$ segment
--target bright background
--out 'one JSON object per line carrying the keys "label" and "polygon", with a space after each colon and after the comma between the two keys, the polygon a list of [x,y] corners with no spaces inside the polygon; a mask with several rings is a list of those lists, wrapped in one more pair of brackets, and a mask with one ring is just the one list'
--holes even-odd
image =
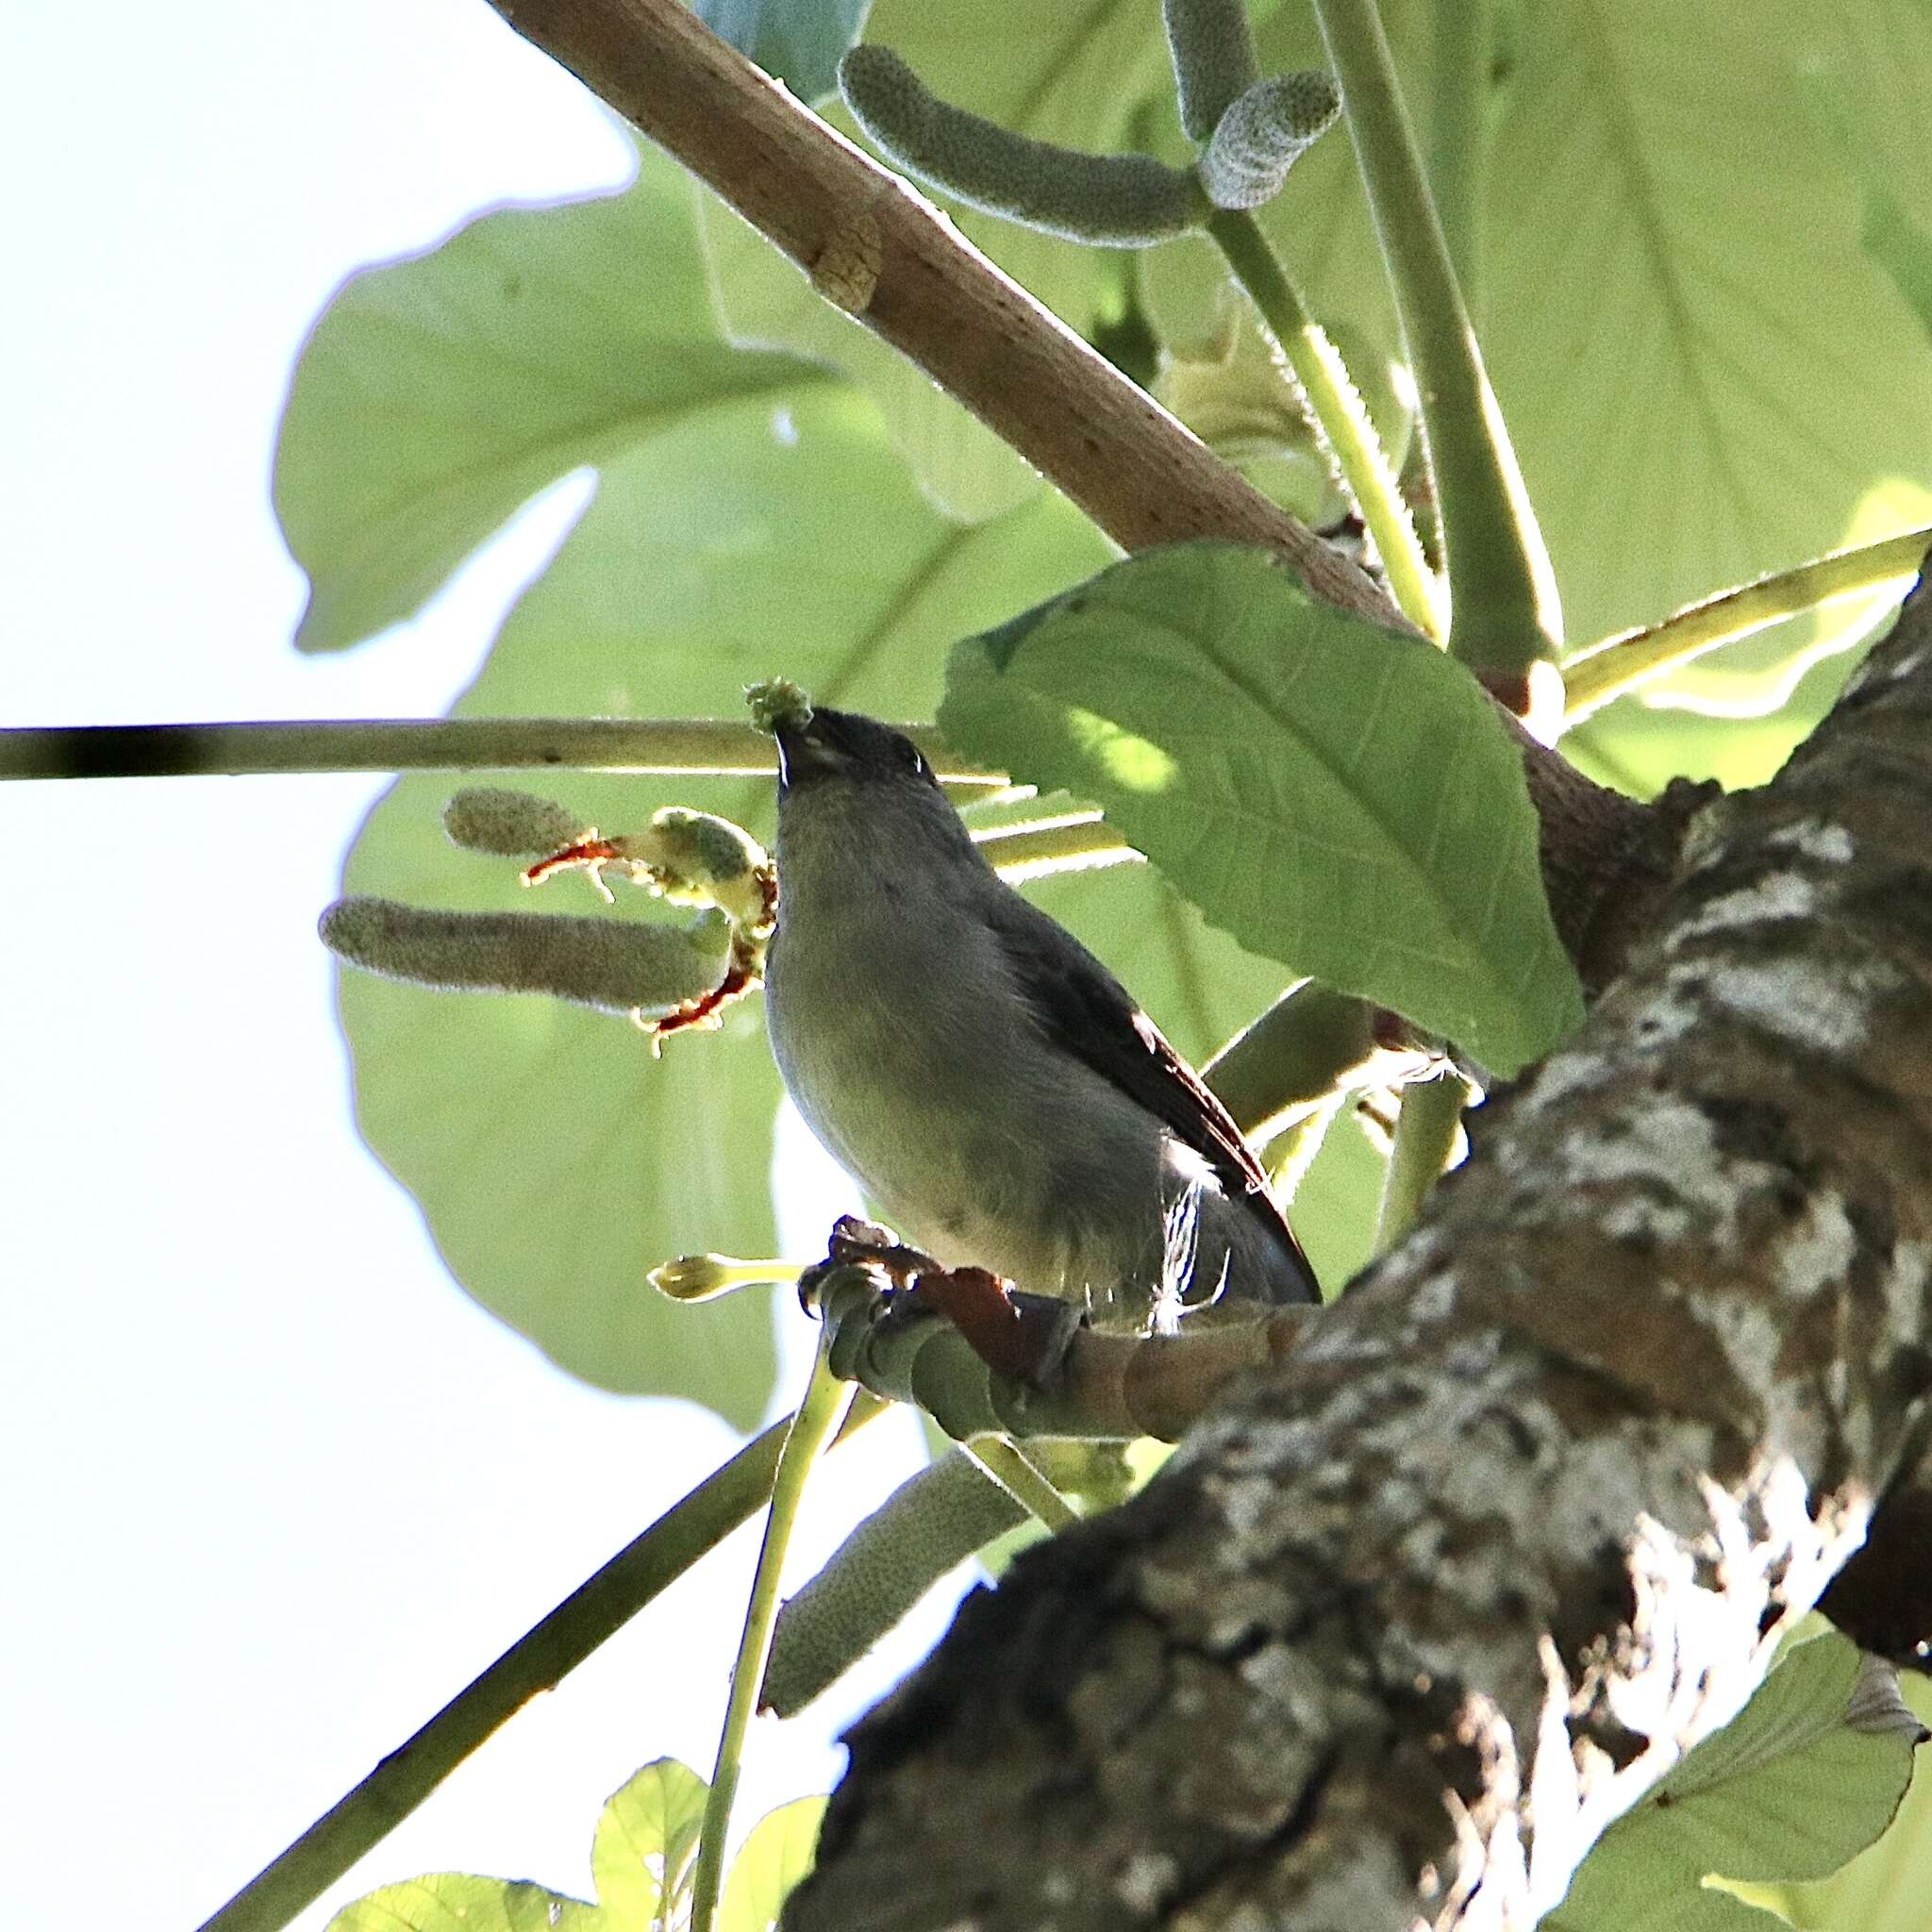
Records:
{"label": "bright background", "polygon": [[[356,1139],[328,962],[313,928],[378,778],[0,785],[0,1862],[10,1897],[65,1931],[192,1928],[491,1658],[738,1444],[708,1412],[602,1395],[567,1378],[461,1293],[429,1246],[415,1208]],[[303,589],[273,526],[266,490],[275,413],[302,336],[338,281],[362,262],[425,246],[483,205],[608,187],[628,173],[628,146],[586,93],[475,0],[195,0],[172,8],[8,8],[0,24],[0,164],[11,188],[0,350],[0,724],[438,714],[470,679],[504,607],[566,526],[582,485],[560,485],[414,623],[343,657],[302,660],[289,647]],[[299,1924],[308,1932],[374,1885],[444,1868],[531,1878],[587,1896],[590,1837],[603,1798],[650,1757],[678,1755],[708,1776],[755,1541],[748,1530],[497,1738]],[[835,1734],[944,1622],[942,1602],[908,1624],[905,1640],[793,1724],[756,1726],[739,1819],[836,1779]],[[894,1416],[868,1433],[896,1440],[816,1489],[796,1557],[802,1573],[919,1457],[910,1422]],[[802,1148],[785,1247],[808,1253],[843,1197]],[[809,1337],[792,1316],[787,1390],[800,1386]]]}

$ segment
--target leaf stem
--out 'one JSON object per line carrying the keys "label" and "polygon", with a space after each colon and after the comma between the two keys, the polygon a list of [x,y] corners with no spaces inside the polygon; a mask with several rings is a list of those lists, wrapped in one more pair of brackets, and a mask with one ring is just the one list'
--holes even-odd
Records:
{"label": "leaf stem", "polygon": [[1434,641],[1442,641],[1447,627],[1440,589],[1424,555],[1409,511],[1360,397],[1332,342],[1309,314],[1303,298],[1252,213],[1222,209],[1210,216],[1206,225],[1235,277],[1256,305],[1286,358],[1315,424],[1327,443],[1383,563],[1391,590],[1407,618]]}
{"label": "leaf stem", "polygon": [[975,837],[975,842],[1004,880],[1013,883],[1072,872],[1101,869],[1118,864],[1144,862],[1144,857],[1096,814],[1091,822],[1039,826],[1016,825]]}
{"label": "leaf stem", "polygon": [[1625,692],[1715,648],[1791,617],[1845,598],[1880,591],[1889,586],[1908,587],[1932,545],[1932,527],[1919,527],[1873,543],[1834,552],[1784,572],[1767,575],[1680,609],[1657,625],[1613,636],[1587,646],[1564,663],[1566,725],[1574,725]]}
{"label": "leaf stem", "polygon": [[1079,1512],[1008,1437],[996,1434],[981,1434],[963,1441],[958,1446],[984,1473],[1051,1530],[1059,1531],[1080,1521]]}
{"label": "leaf stem", "polygon": [[1479,282],[1482,241],[1480,222],[1488,149],[1487,107],[1495,32],[1494,0],[1457,0],[1457,4],[1435,8],[1432,37],[1432,89],[1427,178],[1468,313],[1478,321],[1483,313]]}
{"label": "leaf stem", "polygon": [[[279,1932],[416,1808],[449,1774],[532,1698],[555,1686],[754,1512],[771,1495],[789,1424],[770,1427],[674,1506],[505,1652],[205,1923],[199,1932]],[[887,1404],[861,1391],[846,1419],[841,1441],[885,1411]]]}
{"label": "leaf stem", "polygon": [[1378,1257],[1396,1245],[1414,1226],[1432,1187],[1450,1163],[1462,1113],[1470,1095],[1467,1084],[1458,1074],[1451,1074],[1412,1084],[1404,1089],[1374,1235],[1374,1251]]}
{"label": "leaf stem", "polygon": [[1498,405],[1484,369],[1402,98],[1388,43],[1374,0],[1313,0],[1330,65],[1336,76],[1420,395],[1423,426],[1441,523],[1452,621],[1451,648],[1464,662],[1518,673],[1561,642],[1561,620],[1554,575]]}
{"label": "leaf stem", "polygon": [[[695,719],[644,720],[592,718],[447,718],[412,720],[290,721],[0,728],[0,780],[500,769],[558,768],[625,773],[733,776],[771,774],[777,769],[774,744],[746,723]],[[1004,786],[1007,780],[949,755],[931,727],[905,727],[948,783]]]}
{"label": "leaf stem", "polygon": [[740,1774],[743,1743],[765,1674],[778,1598],[780,1572],[809,1470],[831,1435],[848,1396],[849,1386],[831,1374],[827,1363],[827,1341],[821,1340],[808,1389],[785,1435],[772,1487],[771,1501],[732,1678],[715,1767],[707,1801],[694,1874],[690,1932],[712,1932],[723,1880],[726,1837]]}

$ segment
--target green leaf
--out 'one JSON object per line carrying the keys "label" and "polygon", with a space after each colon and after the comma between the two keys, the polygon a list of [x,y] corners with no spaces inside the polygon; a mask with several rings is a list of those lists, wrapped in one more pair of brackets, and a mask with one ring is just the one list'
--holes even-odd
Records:
{"label": "green leaf", "polygon": [[619,1932],[597,1907],[558,1894],[527,1881],[509,1881],[448,1874],[431,1875],[379,1889],[342,1909],[330,1922],[326,1932]]}
{"label": "green leaf", "polygon": [[592,1871],[603,1917],[610,1932],[652,1932],[684,1923],[708,1787],[703,1778],[677,1760],[665,1757],[644,1767],[609,1798],[597,1824],[592,1848]]}
{"label": "green leaf", "polygon": [[1628,1927],[1669,1924],[1697,1932],[1771,1932],[1776,1918],[1703,1883],[1708,1874],[1753,1880],[1815,1879],[1829,1874],[1879,1837],[1896,1812],[1911,1774],[1913,1745],[1909,1733],[1854,1731],[1844,1721],[1860,1661],[1850,1641],[1832,1633],[1790,1648],[1738,1719],[1697,1747],[1606,1833],[1580,1869],[1562,1905],[1545,1923],[1555,1932],[1625,1932]]}
{"label": "green leaf", "polygon": [[872,0],[691,0],[692,10],[720,37],[788,86],[801,100],[813,101],[835,90],[837,58],[857,39]]}
{"label": "green leaf", "polygon": [[[441,1874],[380,1889],[346,1907],[331,1921],[327,1932],[671,1932],[688,1921],[691,1872],[708,1787],[701,1776],[668,1757],[646,1766],[608,1800],[596,1828],[591,1858],[599,1903],[593,1907],[529,1882]],[[823,1798],[801,1802],[823,1809]]]}
{"label": "green leaf", "polygon": [[[1837,69],[1859,136],[1901,75],[1924,71],[1932,44],[1924,14],[1867,0],[1826,10],[1781,0],[1751,8],[1680,8],[1664,0],[1629,0],[1614,8],[1533,5],[1488,172],[1492,208],[1483,332],[1490,366],[1556,563],[1572,635],[1580,640],[1656,618],[1690,599],[1851,541],[1855,515],[1870,537],[1907,527],[1922,514],[1932,472],[1932,357],[1903,306],[1860,249],[1856,184],[1836,136],[1813,110],[1805,74],[1824,62]],[[1890,493],[1876,518],[1869,494],[1883,484]],[[1924,182],[1923,165],[1898,178]]]}
{"label": "green leaf", "polygon": [[561,475],[662,436],[702,429],[718,409],[811,383],[816,373],[790,358],[735,351],[718,339],[682,172],[663,157],[646,156],[634,187],[615,197],[486,214],[425,254],[356,275],[333,299],[305,345],[283,417],[275,458],[275,503],[287,542],[311,585],[296,644],[307,651],[341,649],[414,612],[521,505]]}
{"label": "green leaf", "polygon": [[[1892,1825],[1873,1844],[1827,1879],[1777,1886],[1738,1886],[1745,1899],[1777,1911],[1792,1924],[1813,1932],[1923,1932],[1924,1874],[1932,1855],[1932,1776],[1924,1770],[1924,1755]],[[1902,1673],[1902,1687],[1907,1703],[1923,1721],[1932,1719],[1932,1685],[1922,1673]]]}
{"label": "green leaf", "polygon": [[827,1801],[823,1796],[803,1798],[771,1811],[753,1828],[732,1865],[724,1888],[717,1924],[718,1932],[772,1932],[786,1897],[813,1868],[817,1838]]}
{"label": "green leaf", "polygon": [[828,363],[859,386],[878,407],[898,450],[939,508],[964,521],[979,521],[1014,508],[1047,488],[1041,476],[907,357],[828,302],[759,233],[695,182],[691,186],[720,316],[728,340],[748,348],[781,348]]}
{"label": "green leaf", "polygon": [[1505,1075],[1552,1047],[1581,1017],[1581,992],[1552,926],[1538,871],[1536,826],[1517,753],[1468,674],[1423,642],[1353,619],[1313,599],[1286,569],[1261,552],[1204,543],[1145,554],[955,651],[940,721],[950,741],[1031,780],[1093,798],[1213,923],[1296,971],[1389,1006],[1450,1037]]}

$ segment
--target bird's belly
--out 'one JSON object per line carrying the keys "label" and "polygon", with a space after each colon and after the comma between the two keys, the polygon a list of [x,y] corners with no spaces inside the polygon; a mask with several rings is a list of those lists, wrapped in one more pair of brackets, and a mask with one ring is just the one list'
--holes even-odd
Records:
{"label": "bird's belly", "polygon": [[[929,1006],[916,1032],[893,1018],[899,1004],[867,996],[873,973],[934,973],[937,961],[871,958],[865,970],[847,973],[834,996],[804,984],[817,961],[783,956],[774,958],[768,999],[773,1042],[789,1091],[810,1127],[904,1239],[951,1263],[982,1265],[1046,1293],[1068,1291],[1070,1259],[1091,1203],[1059,1198],[1023,1150],[1047,1134],[1049,1145],[1064,1145],[1084,1097],[1071,1091],[1043,1096],[1018,1084],[1015,1069],[1039,1058],[1038,1042],[1005,1037],[1000,1009],[986,1005],[948,1013],[937,1027]],[[801,1011],[813,1016],[809,1027],[796,1023]]]}

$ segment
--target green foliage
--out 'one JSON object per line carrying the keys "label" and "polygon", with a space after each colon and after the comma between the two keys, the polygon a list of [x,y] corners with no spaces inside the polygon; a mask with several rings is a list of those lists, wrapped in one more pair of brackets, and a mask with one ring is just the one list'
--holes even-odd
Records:
{"label": "green foliage", "polygon": [[[688,1922],[693,1865],[708,1790],[706,1781],[679,1762],[666,1758],[646,1766],[608,1800],[596,1827],[591,1865],[598,1902],[584,1903],[528,1882],[441,1874],[383,1888],[344,1908],[330,1922],[329,1932],[675,1932]],[[786,1894],[808,1873],[824,1800],[810,1797],[777,1808],[755,1825],[728,1874],[716,1923],[717,1932],[770,1932]]]}
{"label": "green foliage", "polygon": [[[1100,571],[1109,546],[1015,457],[662,159],[647,155],[629,192],[586,203],[487,215],[423,256],[356,277],[319,324],[294,381],[276,464],[276,508],[313,588],[300,645],[341,649],[410,614],[536,491],[589,465],[595,499],[507,623],[462,711],[734,715],[744,683],[776,675],[894,719],[931,715],[957,640],[941,719],[955,744],[1093,800],[1159,865],[1049,881],[1040,898],[1092,943],[1197,1061],[1303,972],[1407,1012],[1507,1074],[1548,1048],[1580,1011],[1537,883],[1534,828],[1514,754],[1462,671],[1424,646],[1339,616],[1258,556],[1206,545]],[[1491,69],[1427,0],[1387,0],[1383,11],[1420,131],[1470,58],[1494,142],[1474,188],[1477,322],[1579,641],[1840,542],[1924,520],[1932,505],[1932,244],[1910,186],[1932,177],[1932,138],[1899,77],[1932,65],[1932,16],[1859,0],[1843,9],[1508,7],[1510,57]],[[341,988],[362,1124],[470,1291],[577,1374],[609,1388],[682,1394],[748,1424],[772,1387],[769,1306],[752,1294],[677,1308],[643,1286],[653,1262],[705,1248],[767,1255],[774,1239],[764,1186],[777,1088],[755,1002],[658,1059],[624,1025],[528,997],[439,996],[351,974]],[[1795,1651],[1747,1712],[1614,1827],[1552,1923],[1567,1927],[1747,1924],[1706,1873],[1790,1880],[1832,1869],[1883,1826],[1910,1768],[1901,1742],[1844,1729],[1845,1645],[1828,1639]],[[1024,138],[1105,157],[1139,148],[1183,167],[1250,77],[1322,60],[1308,9],[1257,8],[1258,71],[1242,48],[1197,88],[1184,134],[1152,0],[1045,9],[1034,0],[876,0],[868,27],[943,98]],[[1243,459],[1300,460],[1299,501],[1325,494],[1247,318],[1205,243],[1171,242],[1122,272],[1085,247],[965,213],[965,231],[1077,330],[1155,342]],[[1860,636],[1872,611],[1789,623],[1603,711],[1568,743],[1585,768],[1648,793],[1679,771],[1756,783],[1823,714],[1846,668],[1810,660]],[[613,1799],[598,1830],[594,1907],[527,1886],[446,1876],[389,1888],[339,1917],[338,1930],[655,1926],[682,1909],[705,1787],[680,1766],[652,1766]],[[1390,424],[1400,425],[1398,332],[1348,147],[1328,141],[1258,216]],[[377,806],[350,857],[346,890],[464,909],[530,908],[507,866],[451,851],[437,825],[449,783],[412,778]],[[822,92],[863,0],[704,0],[698,9],[803,93]],[[1297,1198],[1296,1222],[1332,1279],[1361,1257],[1379,1163],[1360,1133],[1336,1131]],[[770,784],[575,777],[555,784],[571,822],[624,831],[679,800],[770,828]],[[724,1889],[724,1924],[764,1927],[808,1857],[816,1800],[761,1824]],[[624,922],[568,879],[544,889],[558,910]],[[1737,727],[1662,703],[1750,714]]]}
{"label": "green foliage", "polygon": [[1535,823],[1517,755],[1474,680],[1427,644],[1340,614],[1260,553],[1205,543],[1147,554],[955,651],[940,721],[951,742],[1034,780],[1092,797],[1218,925],[1299,972],[1397,1009],[1507,1074],[1551,1047],[1581,1018],[1581,991],[1551,924],[1538,869]]}
{"label": "green foliage", "polygon": [[354,276],[332,301],[305,347],[284,414],[275,462],[275,501],[285,537],[312,587],[296,642],[308,651],[341,649],[414,612],[469,554],[538,491],[578,466],[682,437],[687,450],[743,408],[759,409],[780,387],[793,394],[814,376],[791,358],[733,351],[717,339],[678,171],[665,164],[643,170],[630,193],[546,208],[511,209],[481,217],[426,254]]}
{"label": "green foliage", "polygon": [[1922,72],[1932,48],[1932,18],[1861,0],[1825,15],[1790,0],[1746,9],[1680,9],[1657,0],[1595,11],[1545,4],[1529,8],[1488,173],[1495,206],[1482,319],[1488,358],[1558,572],[1573,641],[1649,620],[1691,598],[1889,526],[1924,520],[1924,452],[1932,443],[1932,357],[1860,253],[1844,165],[1807,106],[1799,76],[1818,61],[1839,71],[1861,107],[1878,92],[1893,61]]}
{"label": "green foliage", "polygon": [[1814,1879],[1833,1872],[1879,1837],[1896,1813],[1912,1774],[1913,1740],[1908,1730],[1862,1731],[1846,1724],[1846,1712],[1859,1671],[1859,1653],[1847,1640],[1831,1633],[1790,1648],[1738,1719],[1700,1745],[1603,1835],[1559,1907],[1543,1922],[1549,1932],[1626,1932],[1664,1924],[1689,1932],[1772,1932],[1775,1918],[1704,1883],[1707,1874],[1759,1880]]}

